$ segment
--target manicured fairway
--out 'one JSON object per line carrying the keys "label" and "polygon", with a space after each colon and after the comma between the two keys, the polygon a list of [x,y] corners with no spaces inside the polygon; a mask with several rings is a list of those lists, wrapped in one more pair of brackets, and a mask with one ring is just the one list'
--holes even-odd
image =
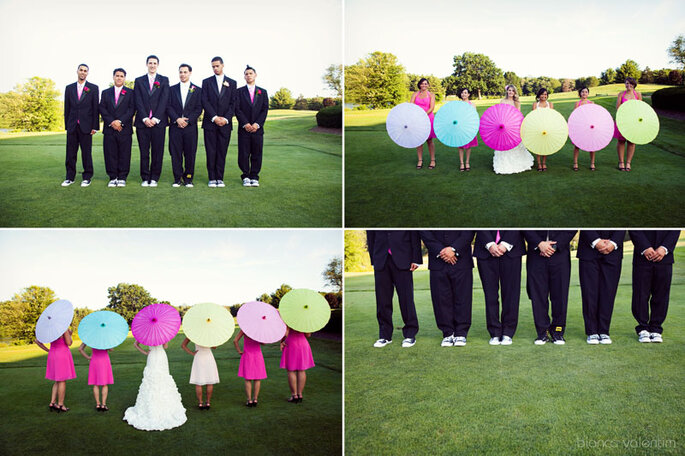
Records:
{"label": "manicured fairway", "polygon": [[395,304],[393,343],[381,349],[371,347],[378,336],[372,274],[347,276],[345,284],[345,446],[347,454],[366,455],[428,454],[493,455],[578,455],[683,454],[685,417],[685,243],[681,242],[677,250],[669,312],[664,323],[664,344],[641,344],[637,342],[631,310],[631,252],[626,254],[611,327],[612,345],[590,346],[586,344],[582,318],[577,260],[573,260],[566,338],[568,344],[536,346],[531,306],[526,294],[524,263],[518,328],[512,346],[489,346],[485,322],[483,292],[474,268],[473,321],[466,347],[439,347],[443,335],[436,327],[431,303],[427,270],[414,273],[415,296],[420,328],[415,347],[401,348],[401,322],[399,310]]}
{"label": "manicured fairway", "polygon": [[245,407],[244,379],[237,377],[239,356],[230,342],[214,351],[222,382],[215,386],[211,411],[197,410],[194,386],[188,383],[192,358],[179,348],[184,336],[179,334],[171,343],[167,351],[171,373],[174,378],[186,409],[187,423],[171,430],[146,432],[135,429],[122,420],[125,409],[134,404],[146,361],[145,357],[134,349],[132,337],[111,352],[115,384],[110,387],[107,413],[95,412],[91,386],[87,385],[88,361],[79,354],[75,343],[72,352],[76,365],[77,379],[68,381],[65,404],[72,409],[67,413],[58,414],[48,411],[51,382],[44,379],[46,353],[35,347],[0,347],[0,405],[4,417],[0,439],[0,455],[26,455],[31,454],[192,455],[263,454],[267,455],[300,454],[332,455],[342,453],[342,367],[340,342],[317,339],[309,339],[317,366],[308,371],[303,403],[294,405],[286,402],[289,395],[285,370],[279,368],[280,352],[277,346],[263,346],[268,378],[263,381],[257,409]]}
{"label": "manicured fairway", "polygon": [[[345,111],[345,226],[350,227],[481,227],[494,225],[512,227],[561,226],[583,226],[614,227],[618,226],[679,227],[685,224],[682,197],[685,187],[683,176],[685,169],[685,122],[662,117],[660,134],[651,144],[637,147],[630,174],[617,171],[616,139],[596,155],[596,172],[589,171],[589,153],[581,152],[579,160],[580,171],[572,172],[573,146],[569,140],[562,149],[548,158],[548,170],[543,173],[533,170],[511,175],[496,175],[492,169],[493,151],[482,143],[479,135],[479,146],[471,151],[471,172],[460,172],[457,148],[447,148],[435,139],[437,168],[427,170],[429,155],[424,145],[424,169],[416,170],[416,150],[400,148],[390,140],[384,127],[389,110],[369,111],[349,111]],[[620,85],[592,88],[591,100],[605,107],[614,115],[616,98]],[[567,120],[578,98],[576,92],[552,95],[550,100]],[[522,97],[522,111],[525,115],[532,110],[533,97]],[[479,114],[499,100],[476,102]],[[641,86],[637,87],[647,96],[660,86]]]}
{"label": "manicured fairway", "polygon": [[[76,183],[66,188],[59,187],[65,176],[65,133],[30,136],[3,135],[0,139],[0,166],[4,171],[0,186],[0,226],[27,227],[330,227],[342,225],[342,164],[341,137],[334,135],[310,132],[316,124],[314,111],[277,111],[271,112],[265,128],[264,155],[259,188],[243,188],[237,163],[237,127],[235,123],[227,158],[225,176],[226,188],[208,188],[205,150],[200,132],[195,171],[194,188],[172,188],[173,178],[167,144],[165,151],[162,176],[158,188],[141,188],[139,151],[134,133],[130,175],[125,188],[106,188],[109,177],[105,174],[101,134],[96,135],[93,142],[94,178],[90,188],[80,188],[81,177],[78,173]],[[83,171],[79,156],[77,172]]]}

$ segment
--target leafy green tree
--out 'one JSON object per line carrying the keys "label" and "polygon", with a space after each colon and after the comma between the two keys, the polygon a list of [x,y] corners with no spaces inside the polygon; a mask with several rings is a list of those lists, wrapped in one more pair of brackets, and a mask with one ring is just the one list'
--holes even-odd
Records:
{"label": "leafy green tree", "polygon": [[561,87],[561,84],[559,80],[555,78],[546,77],[542,77],[531,77],[523,79],[523,86],[522,90],[524,95],[536,95],[540,88],[546,88],[550,94],[559,91]]}
{"label": "leafy green tree", "polygon": [[357,272],[368,271],[372,269],[366,245],[366,232],[362,230],[347,230],[344,234],[344,263],[346,272]]}
{"label": "leafy green tree", "polygon": [[274,94],[273,94],[270,100],[270,108],[275,109],[290,109],[294,106],[295,102],[293,98],[290,90],[286,88],[281,88]]}
{"label": "leafy green tree", "polygon": [[331,309],[339,309],[342,305],[343,296],[341,291],[339,291],[334,293],[333,292],[329,293],[322,293],[323,296],[327,301]]}
{"label": "leafy green tree", "polygon": [[561,92],[570,92],[574,90],[575,88],[575,81],[571,79],[567,78],[564,78],[559,80],[561,89]]}
{"label": "leafy green tree", "polygon": [[649,66],[646,66],[644,70],[643,69],[640,79],[637,81],[642,84],[650,84],[654,82],[655,77],[654,73],[650,68]]}
{"label": "leafy green tree", "polygon": [[271,296],[267,293],[263,293],[263,294],[256,298],[256,300],[262,302],[266,303],[270,303],[271,301]]}
{"label": "leafy green tree", "polygon": [[408,74],[407,88],[409,93],[416,92],[418,88],[417,84],[420,79],[425,77],[429,83],[429,90],[434,94],[436,98],[436,102],[442,101],[445,97],[445,91],[441,79],[433,75],[428,75],[426,76],[414,74]]}
{"label": "leafy green tree", "polygon": [[38,319],[43,310],[50,304],[57,300],[54,291],[47,287],[33,285],[24,289],[19,293],[14,295],[11,300],[0,303],[0,330],[3,336],[12,339],[17,344],[34,342],[35,336],[35,326]]}
{"label": "leafy green tree", "polygon": [[239,309],[242,305],[243,304],[236,304],[229,306],[228,309],[233,317],[236,317]]}
{"label": "leafy green tree", "polygon": [[641,73],[638,64],[634,61],[629,59],[616,70],[616,82],[623,83],[627,77],[633,77],[636,81],[640,79]]}
{"label": "leafy green tree", "polygon": [[668,53],[671,58],[671,62],[675,63],[685,69],[685,35],[681,34],[675,38],[671,45],[668,49]]}
{"label": "leafy green tree", "polygon": [[0,93],[0,128],[5,129],[17,128],[23,115],[24,96],[20,93],[15,91],[11,91],[6,93]]}
{"label": "leafy green tree", "polygon": [[669,70],[667,69],[661,69],[655,72],[655,83],[660,84],[669,84]]}
{"label": "leafy green tree", "polygon": [[342,290],[342,259],[339,257],[333,257],[330,261],[325,269],[322,274],[324,279],[326,283],[330,285],[337,291]]}
{"label": "leafy green tree", "polygon": [[323,78],[324,81],[333,92],[335,92],[338,97],[342,97],[342,65],[340,64],[336,65],[332,63],[325,71]]}
{"label": "leafy green tree", "polygon": [[356,64],[345,67],[345,101],[374,109],[392,107],[407,100],[407,78],[404,68],[398,61],[397,57],[391,53],[373,52],[364,59],[360,59]]}
{"label": "leafy green tree", "polygon": [[600,80],[603,85],[612,84],[617,81],[616,80],[616,72],[617,71],[612,68],[607,68],[601,75]]}
{"label": "leafy green tree", "polygon": [[683,81],[683,74],[684,73],[679,70],[671,70],[669,73],[669,83],[673,85],[682,85]]}
{"label": "leafy green tree", "polygon": [[293,109],[298,110],[307,110],[308,108],[308,103],[306,98],[305,98],[301,93],[297,99],[296,99],[294,104]]}
{"label": "leafy green tree", "polygon": [[307,109],[310,110],[318,111],[323,108],[323,97],[315,97],[307,99]]}
{"label": "leafy green tree", "polygon": [[[133,90],[134,90],[135,82],[134,80],[126,80],[124,84],[124,86]],[[112,87],[114,86],[114,82],[110,82],[108,87]]]}
{"label": "leafy green tree", "polygon": [[22,95],[22,103],[21,107],[22,115],[13,119],[11,123],[12,128],[33,132],[40,131],[56,131],[60,129],[63,123],[63,117],[60,111],[60,104],[57,98],[60,94],[56,87],[55,82],[50,79],[38,77],[29,78],[28,83],[16,86],[15,91]]}
{"label": "leafy green tree", "polygon": [[293,288],[286,284],[282,284],[281,286],[270,295],[270,300],[269,304],[270,304],[276,308],[278,308],[281,298],[288,292]]}
{"label": "leafy green tree", "polygon": [[501,94],[504,90],[505,82],[502,70],[498,68],[492,60],[483,54],[478,54],[466,52],[460,56],[454,56],[454,68],[453,77],[449,80],[453,94],[460,87],[467,87],[471,93],[477,94],[479,100],[483,94]]}
{"label": "leafy green tree", "polygon": [[155,298],[151,297],[148,291],[140,285],[135,284],[119,283],[118,285],[108,288],[108,295],[109,303],[106,308],[120,314],[130,325],[136,313],[146,306],[158,302]]}

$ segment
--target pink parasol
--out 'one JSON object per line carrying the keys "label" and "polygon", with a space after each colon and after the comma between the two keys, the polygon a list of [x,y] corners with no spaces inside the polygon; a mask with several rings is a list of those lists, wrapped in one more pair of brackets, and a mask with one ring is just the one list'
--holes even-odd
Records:
{"label": "pink parasol", "polygon": [[237,315],[237,321],[240,328],[246,335],[257,342],[266,343],[273,343],[278,341],[285,335],[286,327],[277,309],[267,303],[256,301],[244,303],[239,309]]}
{"label": "pink parasol", "polygon": [[521,141],[520,130],[524,117],[522,113],[512,105],[502,103],[489,107],[482,115],[480,121],[480,135],[486,145],[495,150],[504,151],[509,150],[517,146]]}
{"label": "pink parasol", "polygon": [[145,307],[138,312],[132,321],[131,328],[134,338],[140,343],[150,346],[162,345],[175,337],[179,330],[181,325],[181,318],[179,312],[173,307],[167,304],[157,303]]}
{"label": "pink parasol", "polygon": [[611,114],[603,107],[597,104],[586,104],[577,108],[573,111],[568,119],[569,136],[573,144],[583,151],[594,152],[605,148],[613,138],[614,128],[614,124]]}

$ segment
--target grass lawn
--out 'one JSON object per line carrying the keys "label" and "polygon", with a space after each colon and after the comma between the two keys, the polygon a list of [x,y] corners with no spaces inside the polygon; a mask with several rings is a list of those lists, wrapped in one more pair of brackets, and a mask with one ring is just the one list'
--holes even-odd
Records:
{"label": "grass lawn", "polygon": [[263,346],[268,378],[263,381],[257,409],[245,407],[244,380],[237,377],[239,357],[230,342],[216,349],[214,353],[222,382],[215,386],[211,411],[197,410],[194,386],[188,383],[192,360],[180,347],[184,335],[178,335],[167,350],[170,368],[187,410],[187,422],[180,427],[164,431],[139,431],[122,420],[125,409],[134,405],[146,360],[144,356],[133,348],[133,338],[128,339],[110,353],[115,382],[110,388],[107,413],[95,412],[91,386],[87,385],[88,361],[79,354],[75,343],[72,352],[76,365],[77,379],[67,382],[66,405],[72,409],[66,414],[50,413],[47,408],[52,382],[44,379],[47,354],[36,346],[0,348],[0,407],[5,417],[0,435],[0,455],[51,454],[173,455],[277,454],[340,454],[342,450],[342,355],[340,342],[310,338],[316,366],[308,371],[303,403],[295,405],[286,402],[289,392],[285,370],[279,369],[280,352],[277,346]]}
{"label": "grass lawn", "polygon": [[308,131],[316,125],[314,111],[275,110],[271,112],[266,127],[263,164],[259,188],[242,188],[237,161],[237,127],[235,123],[227,158],[225,176],[226,188],[207,188],[206,156],[201,130],[197,149],[195,188],[172,188],[173,179],[168,144],[165,149],[162,177],[158,188],[141,188],[140,183],[140,156],[135,133],[133,140],[131,168],[126,188],[106,188],[109,179],[105,173],[101,134],[96,135],[93,142],[93,155],[95,174],[92,185],[87,188],[80,188],[82,166],[79,152],[76,183],[66,189],[59,186],[65,177],[65,134],[24,135],[6,134],[0,136],[0,167],[5,170],[0,186],[0,226],[22,227],[334,227],[342,224],[342,164],[341,137]]}
{"label": "grass lawn", "polygon": [[[573,146],[569,139],[561,150],[548,158],[548,172],[540,173],[534,170],[512,175],[496,175],[492,169],[493,151],[479,139],[479,146],[472,151],[470,172],[460,172],[457,148],[448,148],[435,139],[437,168],[427,170],[429,155],[424,145],[424,169],[416,170],[416,150],[398,147],[390,139],[384,126],[389,110],[367,111],[347,111],[345,115],[345,226],[351,227],[477,227],[497,225],[511,227],[572,226],[614,227],[618,226],[679,227],[685,225],[685,213],[682,209],[682,195],[685,190],[685,156],[682,145],[685,141],[685,121],[660,117],[661,127],[658,137],[650,144],[637,147],[630,174],[617,171],[616,139],[596,155],[596,172],[589,171],[589,153],[581,152],[579,159],[580,171],[572,172]],[[615,116],[616,95],[623,85],[593,87],[590,99],[606,108]],[[551,95],[550,101],[567,120],[578,98],[576,92]],[[534,97],[521,97],[523,115],[531,111]],[[500,100],[481,100],[476,102],[479,114]],[[638,89],[646,96],[662,86],[639,85]]]}
{"label": "grass lawn", "polygon": [[436,327],[430,296],[428,270],[414,273],[415,298],[420,327],[416,345],[409,349],[401,348],[401,317],[396,304],[394,314],[395,330],[393,343],[381,350],[371,347],[378,335],[372,274],[345,276],[345,445],[347,454],[391,455],[410,454],[483,454],[570,455],[683,454],[685,419],[685,247],[681,244],[677,250],[668,317],[664,323],[664,344],[639,344],[634,331],[635,323],[631,311],[631,253],[626,252],[611,328],[612,346],[590,346],[586,344],[582,316],[577,260],[573,260],[565,346],[534,346],[535,333],[530,303],[525,290],[525,264],[523,270],[519,324],[512,346],[488,346],[483,294],[477,271],[474,267],[473,320],[466,347],[440,348],[442,334]]}

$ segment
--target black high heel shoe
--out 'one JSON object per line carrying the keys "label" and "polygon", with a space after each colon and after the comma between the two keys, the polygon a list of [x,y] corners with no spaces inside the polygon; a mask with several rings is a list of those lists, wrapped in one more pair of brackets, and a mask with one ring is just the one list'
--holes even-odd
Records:
{"label": "black high heel shoe", "polygon": [[293,403],[297,403],[298,401],[298,397],[297,399],[296,395],[291,395],[290,398],[287,399],[287,402]]}
{"label": "black high heel shoe", "polygon": [[58,413],[65,412],[69,412],[67,411],[71,410],[63,405],[57,405],[56,410]]}
{"label": "black high heel shoe", "polygon": [[301,395],[299,395],[298,399],[297,397],[297,402],[299,403],[303,402],[303,399]]}
{"label": "black high heel shoe", "polygon": [[50,402],[49,407],[50,412],[55,411],[59,410],[58,409],[56,404],[55,403],[51,403]]}

